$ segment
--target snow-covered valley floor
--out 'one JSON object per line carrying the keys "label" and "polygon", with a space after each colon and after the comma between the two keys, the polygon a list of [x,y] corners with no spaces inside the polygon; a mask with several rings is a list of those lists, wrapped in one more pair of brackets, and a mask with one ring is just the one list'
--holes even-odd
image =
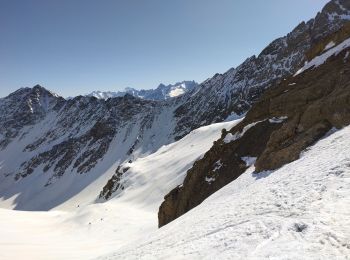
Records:
{"label": "snow-covered valley floor", "polygon": [[[84,190],[63,204],[48,212],[20,211],[5,209],[0,209],[0,259],[90,259],[113,252],[119,248],[157,230],[157,212],[165,194],[177,185],[181,184],[187,171],[195,161],[205,153],[220,136],[222,128],[230,128],[241,120],[215,124],[197,129],[177,142],[161,147],[157,152],[136,160],[132,164],[127,163],[125,167],[130,167],[122,183],[126,189],[107,202],[87,205],[85,202],[95,200],[102,189],[100,182],[94,182]],[[14,208],[14,205],[8,205],[11,201],[5,203],[8,208]]]}
{"label": "snow-covered valley floor", "polygon": [[[211,146],[212,141],[219,137],[221,128],[228,128],[238,122],[231,122],[209,126],[198,130],[176,143],[165,146],[153,154],[135,161],[131,166],[126,188],[124,192],[107,202],[90,205],[78,208],[74,211],[54,210],[47,212],[28,212],[0,209],[0,259],[194,259],[349,259],[350,252],[350,126],[338,131],[323,139],[303,153],[300,159],[273,172],[267,172],[256,175],[252,166],[243,175],[211,196],[199,206],[161,229],[157,229],[157,206],[162,200],[163,193],[181,182],[187,168]],[[173,163],[165,161],[171,157]]]}
{"label": "snow-covered valley floor", "polygon": [[158,230],[144,236],[137,241],[126,245],[105,257],[100,259],[289,259],[349,259],[350,252],[350,128],[349,126],[330,135],[305,151],[300,159],[283,167],[276,171],[255,175],[252,167],[239,178],[214,194],[197,207],[178,219]]}

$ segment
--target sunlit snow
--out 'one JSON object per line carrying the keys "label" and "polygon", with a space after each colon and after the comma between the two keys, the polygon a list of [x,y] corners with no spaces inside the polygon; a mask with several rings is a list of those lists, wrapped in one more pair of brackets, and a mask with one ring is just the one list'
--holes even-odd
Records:
{"label": "sunlit snow", "polygon": [[100,259],[245,259],[346,259],[350,254],[350,148],[350,126],[332,134],[304,152],[300,159],[285,166],[273,172],[254,173],[254,165],[236,180],[232,182],[211,196],[200,205],[176,220],[156,231],[141,238],[135,243],[131,243]]}
{"label": "sunlit snow", "polygon": [[[158,209],[165,195],[172,189],[182,183],[187,170],[192,166],[193,162],[201,157],[221,135],[221,129],[234,127],[240,120],[215,124],[197,129],[192,132],[177,142],[161,147],[157,152],[136,160],[128,165],[129,169],[124,179],[126,188],[122,194],[118,194],[108,202],[86,205],[86,202],[97,196],[101,190],[101,180],[94,181],[86,188],[58,207],[48,212],[20,211],[5,209],[0,209],[0,259],[90,259],[115,250],[139,238],[156,231],[158,227],[157,218]],[[0,204],[12,209],[11,203],[15,203],[15,197]]]}
{"label": "sunlit snow", "polygon": [[294,76],[298,75],[311,68],[315,68],[325,63],[328,59],[329,58],[334,55],[338,55],[341,51],[349,47],[350,47],[350,38],[349,38],[336,46],[328,50],[322,54],[318,56],[317,56],[309,62],[308,62],[299,70],[298,70]]}

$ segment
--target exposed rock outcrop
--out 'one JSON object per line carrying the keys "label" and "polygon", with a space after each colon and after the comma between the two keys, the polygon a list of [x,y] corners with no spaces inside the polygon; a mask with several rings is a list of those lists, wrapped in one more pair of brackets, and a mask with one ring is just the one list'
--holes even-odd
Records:
{"label": "exposed rock outcrop", "polygon": [[108,200],[112,195],[114,193],[118,191],[119,190],[124,190],[124,186],[122,183],[122,178],[129,168],[127,167],[122,167],[121,165],[117,167],[117,168],[114,175],[109,179],[107,183],[103,188],[99,196],[100,199]]}
{"label": "exposed rock outcrop", "polygon": [[232,68],[223,74],[218,74],[202,83],[199,87],[183,96],[184,102],[176,109],[175,114],[178,122],[176,128],[177,138],[180,138],[192,130],[206,124],[223,121],[232,113],[240,115],[247,111],[260,97],[263,92],[268,88],[276,84],[283,78],[295,73],[297,69],[301,67],[310,56],[308,52],[313,45],[317,44],[321,40],[339,30],[346,22],[350,20],[350,8],[348,0],[332,0],[315,17],[307,22],[302,22],[290,33],[285,36],[275,40],[270,44],[257,56],[253,56],[249,58],[236,68]]}
{"label": "exposed rock outcrop", "polygon": [[[350,46],[335,56],[330,57],[324,64],[316,68],[312,68],[294,77],[292,76],[284,80],[275,87],[268,89],[248,113],[243,121],[228,132],[224,131],[220,140],[216,141],[211,149],[205,154],[204,158],[196,162],[188,172],[183,184],[177,187],[168,194],[160,207],[158,216],[159,220],[159,226],[163,226],[199,204],[210,195],[242,174],[252,161],[256,158],[255,167],[257,175],[262,171],[277,169],[283,165],[299,158],[301,152],[324,136],[333,128],[338,128],[350,124],[350,62],[349,58]],[[333,35],[332,39],[335,43],[350,37],[350,33],[343,33],[349,29],[345,28]],[[326,43],[322,42],[314,46],[322,46]],[[326,42],[331,39],[327,38]]]}

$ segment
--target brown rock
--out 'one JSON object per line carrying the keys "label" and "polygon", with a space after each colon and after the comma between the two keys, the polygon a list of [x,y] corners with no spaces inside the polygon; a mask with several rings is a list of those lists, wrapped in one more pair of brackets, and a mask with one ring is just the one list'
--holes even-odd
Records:
{"label": "brown rock", "polygon": [[[295,77],[291,77],[266,91],[261,98],[248,113],[243,121],[229,131],[223,131],[221,139],[215,142],[212,148],[205,154],[204,158],[194,163],[193,167],[189,170],[183,184],[169,193],[160,207],[158,216],[159,226],[163,226],[198,205],[209,196],[222,187],[240,176],[248,167],[242,159],[243,156],[258,157],[255,166],[256,172],[277,169],[285,164],[298,159],[301,152],[321,138],[333,127],[339,128],[350,124],[350,64],[347,56],[350,52],[350,47],[336,56],[330,57],[324,65],[309,70]],[[333,35],[334,39],[345,39],[350,37],[350,28],[346,27]],[[223,142],[228,132],[233,135],[240,133],[249,126],[251,126],[240,138],[228,143]],[[319,48],[315,51],[309,53],[318,53]]]}

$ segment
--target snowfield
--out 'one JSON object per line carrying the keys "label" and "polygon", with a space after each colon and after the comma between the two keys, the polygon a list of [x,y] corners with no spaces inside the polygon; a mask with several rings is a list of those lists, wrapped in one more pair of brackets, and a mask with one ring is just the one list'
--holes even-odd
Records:
{"label": "snowfield", "polygon": [[[171,189],[182,182],[187,168],[211,146],[212,141],[218,138],[223,127],[230,128],[239,121],[235,121],[208,126],[198,129],[176,143],[162,147],[158,152],[134,161],[125,180],[126,189],[107,202],[80,206],[73,211],[55,210],[44,212],[27,212],[4,209],[0,209],[0,259],[176,259],[348,259],[350,252],[350,126],[332,133],[304,152],[300,159],[275,171],[255,174],[253,166],[237,179],[212,195],[200,205],[181,217],[160,229],[157,228],[157,209],[165,194]],[[245,158],[253,163],[255,158]]]}
{"label": "snowfield", "polygon": [[192,166],[194,162],[202,157],[206,151],[210,149],[214,141],[220,138],[222,128],[230,129],[241,121],[240,119],[234,121],[214,124],[196,129],[186,136],[177,142],[167,145],[162,146],[158,151],[146,157],[138,159],[131,163],[126,163],[123,167],[129,168],[124,177],[121,181],[125,189],[115,193],[115,199],[124,203],[132,203],[142,208],[157,214],[159,207],[162,202],[164,197],[167,193],[178,185],[182,184],[187,172]]}
{"label": "snowfield", "polygon": [[15,259],[41,260],[62,259],[89,259],[117,249],[121,246],[134,240],[142,234],[146,234],[154,231],[157,225],[157,220],[154,215],[144,211],[141,211],[129,205],[107,203],[87,206],[74,212],[60,211],[48,211],[44,212],[32,211],[21,211],[5,209],[0,209],[0,228],[1,232],[0,241],[0,260]]}
{"label": "snowfield", "polygon": [[[231,128],[241,120],[215,124],[197,129],[178,141],[161,147],[157,152],[136,160],[130,164],[125,164],[130,168],[122,182],[126,189],[120,193],[116,193],[115,197],[104,203],[90,203],[96,199],[107,180],[101,184],[101,176],[80,192],[52,210],[46,212],[9,210],[15,206],[15,198],[0,203],[8,209],[0,209],[0,259],[89,259],[113,252],[119,248],[157,230],[158,224],[157,213],[164,196],[172,189],[183,182],[187,170],[193,165],[194,161],[201,157],[212,145],[212,143],[220,137],[222,128]],[[110,176],[113,172],[110,168],[104,175]]]}
{"label": "snowfield", "polygon": [[214,194],[200,205],[171,223],[152,233],[145,235],[136,242],[126,245],[111,254],[98,259],[349,259],[350,250],[350,126],[332,134],[307,150],[298,161],[293,162],[273,172],[267,172],[256,175],[252,166],[242,176]]}

